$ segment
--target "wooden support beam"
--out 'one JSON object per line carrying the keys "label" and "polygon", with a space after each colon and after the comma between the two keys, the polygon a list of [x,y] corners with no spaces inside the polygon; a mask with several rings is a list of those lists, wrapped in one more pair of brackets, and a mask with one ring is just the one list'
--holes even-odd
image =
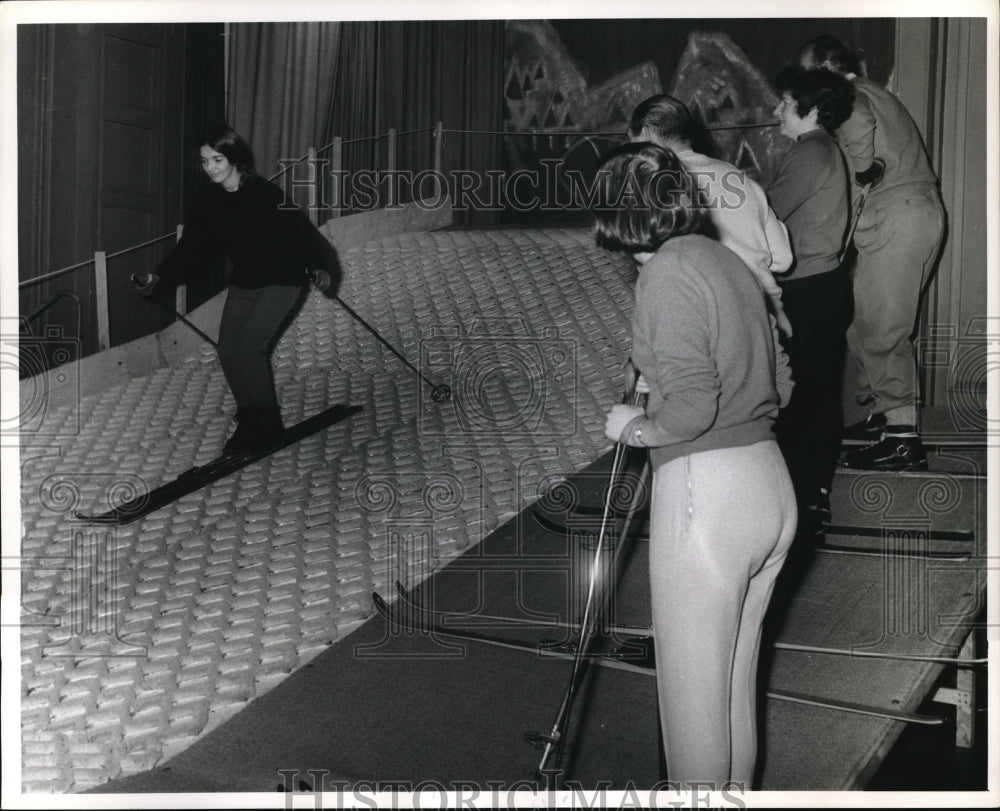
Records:
{"label": "wooden support beam", "polygon": [[343,140],[340,135],[333,139],[331,150],[331,160],[332,198],[328,214],[330,218],[341,217],[344,202],[345,180],[343,173]]}
{"label": "wooden support beam", "polygon": [[[187,284],[183,282],[177,285],[175,296],[175,310],[182,315],[187,313]],[[176,229],[176,238],[179,242],[183,234],[184,224],[179,224]]]}
{"label": "wooden support beam", "polygon": [[98,350],[100,351],[110,348],[110,330],[107,258],[105,251],[96,251],[94,263],[95,271],[95,296],[98,338]]}
{"label": "wooden support beam", "polygon": [[387,135],[387,169],[388,181],[387,204],[390,207],[394,207],[396,203],[396,185],[394,176],[397,169],[397,130],[394,128],[389,128]]}

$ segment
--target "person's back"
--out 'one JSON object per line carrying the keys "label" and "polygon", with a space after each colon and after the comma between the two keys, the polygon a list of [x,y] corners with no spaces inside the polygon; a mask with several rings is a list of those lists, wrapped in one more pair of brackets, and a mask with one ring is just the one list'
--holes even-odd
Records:
{"label": "person's back", "polygon": [[772,428],[780,403],[790,395],[786,372],[776,375],[773,341],[763,298],[754,295],[757,286],[736,254],[703,235],[690,235],[667,241],[645,264],[637,282],[633,359],[638,368],[656,369],[658,375],[672,380],[689,379],[709,364],[712,368],[702,379],[707,385],[665,399],[657,387],[651,384],[647,411],[654,420],[661,412],[676,441],[650,450],[654,467],[676,457],[713,448],[738,446],[773,438]]}
{"label": "person's back", "polygon": [[684,166],[694,178],[710,211],[711,222],[721,243],[738,255],[751,270],[765,270],[772,273],[786,271],[792,263],[792,254],[786,229],[768,205],[765,192],[751,177],[728,162],[686,149],[675,152]]}
{"label": "person's back", "polygon": [[852,80],[856,95],[853,115],[838,129],[838,139],[852,161],[854,172],[863,172],[876,158],[884,163],[884,173],[880,182],[870,190],[873,197],[885,196],[894,189],[910,183],[924,183],[935,184],[937,180],[930,166],[921,137],[910,115],[900,100],[885,88],[866,78],[858,76]]}

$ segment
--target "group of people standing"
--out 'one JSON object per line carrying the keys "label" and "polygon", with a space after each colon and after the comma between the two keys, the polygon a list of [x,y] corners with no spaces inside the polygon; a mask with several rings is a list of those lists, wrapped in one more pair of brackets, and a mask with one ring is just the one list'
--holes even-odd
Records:
{"label": "group of people standing", "polygon": [[[916,428],[917,378],[911,343],[920,295],[936,259],[943,232],[943,208],[919,133],[902,104],[885,89],[859,75],[858,63],[843,44],[826,35],[810,42],[777,78],[779,131],[792,142],[766,191],[735,167],[691,150],[695,124],[683,103],[668,95],[653,96],[635,108],[626,144],[605,158],[599,170],[600,200],[618,202],[593,208],[598,245],[632,254],[640,268],[633,319],[632,360],[648,398],[646,406],[616,405],[607,413],[606,436],[627,445],[651,449],[650,579],[661,725],[668,778],[681,784],[752,787],[757,748],[756,675],[763,620],[780,570],[798,531],[816,532],[830,516],[830,492],[844,437],[867,441],[842,460],[850,467],[885,470],[921,469],[927,463]],[[844,262],[850,240],[858,253],[852,274]],[[739,188],[739,205],[726,198]]]}
{"label": "group of people standing", "polygon": [[[693,151],[695,124],[683,103],[665,94],[648,99],[633,112],[628,143],[604,159],[598,177],[602,199],[621,202],[594,208],[598,244],[631,254],[641,268],[636,289],[632,358],[648,396],[646,406],[616,405],[607,416],[605,431],[614,441],[651,449],[650,572],[660,715],[669,780],[681,783],[752,788],[757,749],[756,676],[763,620],[777,577],[799,528],[829,519],[829,495],[843,435],[871,441],[846,456],[847,465],[869,469],[915,469],[926,464],[916,426],[917,378],[911,343],[920,295],[940,248],[944,216],[934,176],[915,125],[894,95],[860,75],[857,62],[844,45],[826,35],[811,42],[778,78],[780,132],[792,142],[767,191],[734,166]],[[219,335],[219,358],[237,406],[237,427],[224,452],[236,455],[274,443],[284,431],[269,362],[271,349],[303,298],[310,277],[322,290],[337,285],[338,260],[330,244],[277,187],[256,175],[249,146],[233,129],[219,126],[202,136],[199,155],[210,183],[195,199],[181,240],[157,270],[136,280],[144,293],[193,275],[226,253],[234,263]],[[858,253],[852,279],[842,261],[849,234]],[[845,348],[854,384],[843,390]]]}

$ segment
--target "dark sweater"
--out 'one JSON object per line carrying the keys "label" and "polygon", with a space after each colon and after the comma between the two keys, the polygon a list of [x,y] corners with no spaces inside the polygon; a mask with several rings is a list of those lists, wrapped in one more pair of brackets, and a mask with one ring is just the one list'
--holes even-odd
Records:
{"label": "dark sweater", "polygon": [[779,409],[791,396],[791,379],[786,356],[778,344],[758,282],[736,254],[715,241],[698,234],[669,239],[641,268],[636,286],[636,305],[633,320],[633,360],[650,387],[641,441],[650,447],[653,469],[673,459],[705,450],[744,446],[774,438],[773,425]]}
{"label": "dark sweater", "polygon": [[335,275],[338,271],[336,254],[329,242],[312,224],[301,210],[293,205],[283,205],[285,196],[281,189],[264,179],[256,176],[245,176],[239,189],[230,193],[217,184],[207,186],[195,197],[180,240],[156,271],[163,281],[185,280],[201,272],[213,261],[228,253],[233,266],[230,283],[241,288],[253,289],[271,285],[301,286],[307,282],[306,269],[323,269]]}
{"label": "dark sweater", "polygon": [[849,210],[848,194],[849,182],[845,160],[835,140],[824,129],[816,129],[799,137],[783,158],[768,192],[772,207],[788,230],[794,256],[793,271],[783,278],[783,282],[823,273],[837,268],[847,229]]}

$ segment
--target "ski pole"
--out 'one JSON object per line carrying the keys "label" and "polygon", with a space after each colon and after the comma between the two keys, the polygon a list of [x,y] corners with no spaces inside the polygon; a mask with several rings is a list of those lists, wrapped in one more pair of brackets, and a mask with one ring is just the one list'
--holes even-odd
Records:
{"label": "ski pole", "polygon": [[[347,312],[352,317],[375,337],[383,345],[388,349],[432,388],[431,397],[434,402],[445,402],[451,399],[452,393],[450,386],[442,384],[435,384],[421,372],[417,367],[389,342],[371,325],[337,295],[330,296],[337,301]],[[309,272],[309,278],[321,292],[326,292],[326,286],[321,285],[314,273]]]}
{"label": "ski pole", "polygon": [[334,298],[343,308],[407,366],[411,369],[432,388],[431,395],[433,402],[445,402],[451,399],[452,393],[451,388],[444,384],[435,384],[421,372],[374,328],[338,296],[334,296]]}
{"label": "ski pole", "polygon": [[[178,311],[172,306],[154,295],[147,296],[147,298],[168,311],[202,338],[216,348],[218,348],[218,343],[209,336]],[[132,274],[130,279],[134,285],[139,286],[140,281],[137,274]]]}
{"label": "ski pole", "polygon": [[[612,510],[613,492],[628,446],[618,441],[615,451],[598,539],[594,554],[594,561],[591,571],[583,617],[580,623],[580,637],[574,658],[570,679],[551,731],[545,739],[545,745],[535,779],[543,776],[548,759],[554,752],[556,768],[560,764],[565,742],[563,733],[568,721],[577,689],[581,670],[599,619],[594,608],[598,568]],[[642,489],[641,484],[648,469],[648,460],[645,464],[626,516],[612,562],[612,575],[639,503]],[[634,405],[638,403],[642,395],[635,389],[635,382],[626,394],[626,401],[630,395]]]}

